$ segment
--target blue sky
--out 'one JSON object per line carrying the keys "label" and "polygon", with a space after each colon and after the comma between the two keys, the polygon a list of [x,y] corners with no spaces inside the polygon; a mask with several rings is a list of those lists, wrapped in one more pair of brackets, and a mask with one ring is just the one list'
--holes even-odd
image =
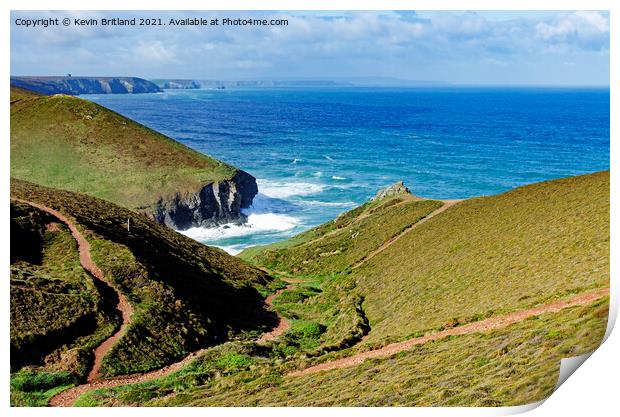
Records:
{"label": "blue sky", "polygon": [[[560,12],[450,12],[446,11],[402,12],[246,12],[242,11],[220,12],[128,12],[124,11],[38,12],[12,12],[11,45],[11,73],[15,75],[129,75],[149,78],[240,79],[320,79],[375,76],[417,80],[437,80],[456,84],[549,85],[609,85],[609,15],[605,12],[588,11]],[[100,18],[120,17],[129,18],[138,16],[164,19],[189,17],[276,18],[288,19],[288,26],[280,27],[74,27],[25,28],[14,25],[17,18],[67,17]]]}

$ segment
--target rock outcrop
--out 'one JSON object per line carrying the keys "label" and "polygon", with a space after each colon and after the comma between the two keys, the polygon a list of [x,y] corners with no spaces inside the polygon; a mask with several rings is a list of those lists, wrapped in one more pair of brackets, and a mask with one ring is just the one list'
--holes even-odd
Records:
{"label": "rock outcrop", "polygon": [[259,191],[254,177],[244,171],[238,170],[236,174],[229,180],[211,183],[205,186],[196,193],[177,194],[173,199],[160,199],[150,214],[155,221],[168,226],[177,230],[185,230],[192,227],[212,227],[228,223],[242,224],[248,219],[241,209],[250,207],[254,197]]}
{"label": "rock outcrop", "polygon": [[159,92],[163,91],[157,85],[150,81],[135,77],[78,77],[68,76],[64,77],[46,76],[37,77],[35,76],[26,76],[22,77],[11,77],[10,82],[12,86],[23,88],[46,95],[61,94],[73,95],[88,94],[117,94],[150,93]]}
{"label": "rock outcrop", "polygon": [[378,200],[404,194],[411,194],[410,190],[404,185],[403,181],[399,181],[388,187],[379,190],[373,199]]}

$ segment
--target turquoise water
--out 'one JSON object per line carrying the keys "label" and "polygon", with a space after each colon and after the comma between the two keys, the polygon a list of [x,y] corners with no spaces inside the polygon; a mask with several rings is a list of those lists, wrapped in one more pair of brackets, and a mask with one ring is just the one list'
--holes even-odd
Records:
{"label": "turquoise water", "polygon": [[84,96],[176,139],[189,146],[246,170],[258,179],[260,193],[249,211],[249,225],[191,230],[184,233],[205,243],[222,247],[234,254],[247,246],[280,240],[329,220],[369,199],[380,188],[402,179],[415,195],[434,198],[461,198],[499,193],[524,184],[601,170],[609,168],[609,89],[481,88],[402,89],[386,88],[332,88],[325,89],[171,90],[158,94]]}

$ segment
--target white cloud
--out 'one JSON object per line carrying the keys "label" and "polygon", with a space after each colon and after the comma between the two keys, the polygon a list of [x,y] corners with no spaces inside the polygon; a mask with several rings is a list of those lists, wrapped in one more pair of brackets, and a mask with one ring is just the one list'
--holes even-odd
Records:
{"label": "white cloud", "polygon": [[93,75],[112,73],[150,77],[191,78],[236,78],[321,77],[354,75],[412,77],[412,67],[419,78],[452,80],[455,76],[477,79],[485,78],[490,70],[501,68],[507,81],[520,62],[528,68],[522,74],[548,76],[551,63],[540,63],[540,56],[553,55],[553,66],[565,68],[564,62],[574,62],[585,71],[596,66],[596,77],[608,79],[609,45],[609,16],[600,12],[584,12],[536,14],[518,13],[513,19],[507,11],[500,20],[482,12],[436,12],[423,18],[414,12],[211,12],[87,12],[57,12],[13,12],[11,17],[131,17],[139,15],[143,17],[180,18],[186,17],[281,18],[288,19],[288,26],[115,28],[111,27],[62,27],[34,31],[12,25],[11,42],[11,72],[22,74],[67,73]]}
{"label": "white cloud", "polygon": [[546,41],[557,43],[562,43],[585,48],[609,48],[609,18],[601,13],[594,11],[578,11],[572,13],[563,15],[548,22],[541,22],[536,25],[536,32],[538,37]]}
{"label": "white cloud", "polygon": [[138,41],[136,45],[132,47],[132,53],[135,58],[139,60],[153,61],[168,62],[176,57],[173,48],[167,47],[162,41]]}

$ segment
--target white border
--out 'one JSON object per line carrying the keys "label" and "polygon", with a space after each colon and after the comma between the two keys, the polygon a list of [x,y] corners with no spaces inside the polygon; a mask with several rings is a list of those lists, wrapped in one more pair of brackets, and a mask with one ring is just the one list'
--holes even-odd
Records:
{"label": "white border", "polygon": [[[4,180],[1,185],[3,195],[9,196],[9,124],[10,28],[10,10],[225,10],[390,10],[407,9],[430,10],[610,10],[611,26],[611,67],[610,76],[611,110],[611,160],[614,167],[618,158],[618,89],[620,70],[617,47],[620,36],[619,26],[620,2],[609,0],[504,0],[444,0],[440,1],[422,0],[355,0],[318,0],[312,1],[256,0],[223,0],[213,1],[179,0],[157,4],[132,0],[97,0],[88,2],[73,0],[42,1],[38,0],[4,0],[0,6],[2,17],[2,38],[4,64],[0,69],[3,78],[4,110],[0,115],[4,132],[3,151],[1,155]],[[530,413],[534,416],[561,415],[610,415],[612,410],[618,410],[617,392],[619,369],[620,336],[616,330],[584,365],[543,404]],[[2,293],[3,306],[0,333],[4,342],[4,357],[0,364],[0,374],[4,376],[5,383],[0,390],[0,405],[3,415],[28,415],[35,414],[58,415],[80,415],[84,411],[77,409],[37,409],[9,408],[9,375],[8,344],[9,336],[8,281],[5,277]],[[519,410],[512,409],[458,408],[420,408],[364,409],[336,408],[317,410],[323,414],[339,416],[343,414],[369,415],[384,414],[408,416],[417,415],[443,416],[452,415],[464,416],[505,415]],[[280,409],[257,408],[249,409],[223,408],[195,409],[143,409],[120,409],[121,414],[148,413],[153,416],[188,415],[234,415],[249,413],[260,416],[288,416],[292,415],[311,416],[318,411],[310,408]],[[5,201],[0,207],[3,230],[1,244],[3,265],[9,265],[8,206]],[[611,263],[612,288],[612,311],[617,312],[618,302],[618,281],[616,263]],[[618,207],[616,169],[611,170],[611,198],[612,208]],[[618,229],[617,218],[612,210],[611,224],[612,236],[616,236]],[[88,409],[89,415],[103,416],[111,411],[107,409]],[[618,254],[616,240],[611,240],[611,260]]]}

